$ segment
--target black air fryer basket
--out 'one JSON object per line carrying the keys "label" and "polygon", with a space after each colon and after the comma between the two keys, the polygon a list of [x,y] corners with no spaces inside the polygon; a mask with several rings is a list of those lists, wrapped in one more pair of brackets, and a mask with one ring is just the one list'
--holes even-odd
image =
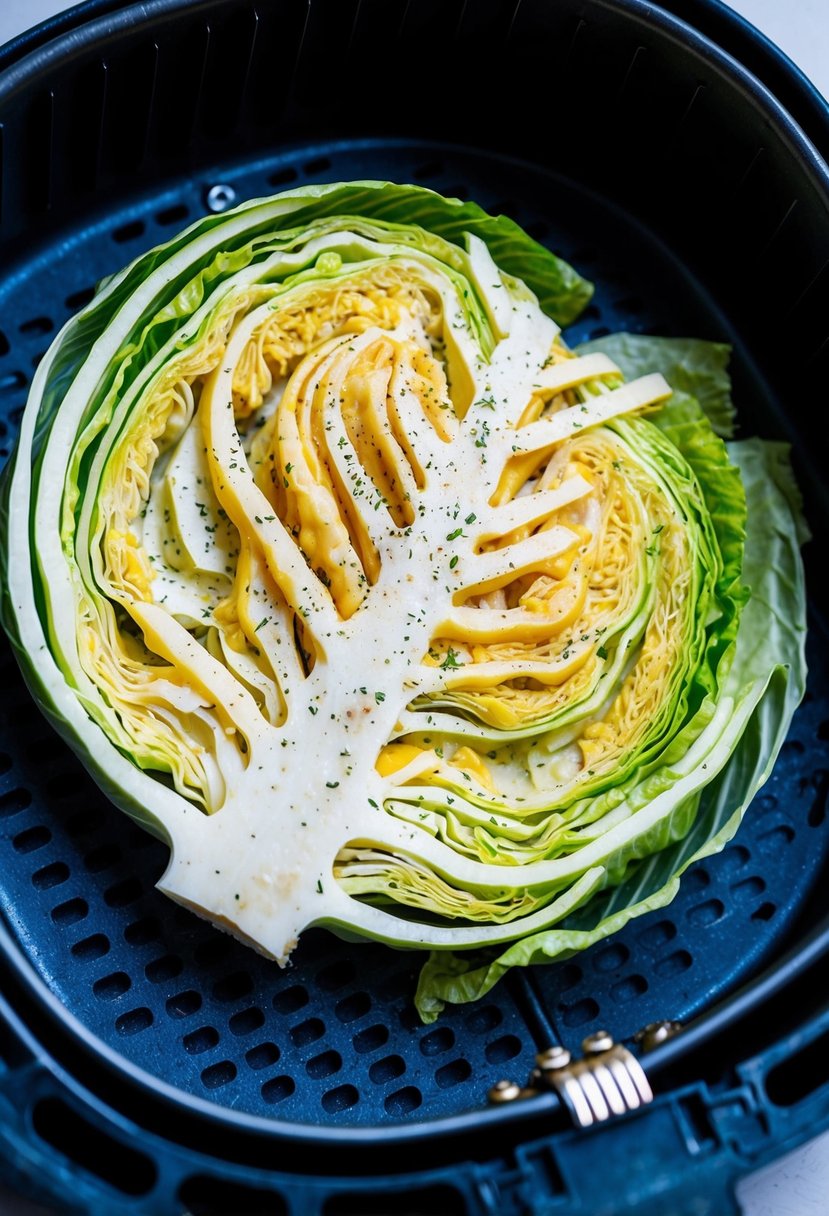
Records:
{"label": "black air fryer basket", "polygon": [[[790,440],[813,534],[809,691],[776,768],[729,847],[688,872],[676,901],[567,963],[513,974],[486,998],[422,1027],[411,1003],[420,959],[375,945],[352,946],[313,930],[284,972],[155,893],[166,850],[111,807],[38,713],[3,642],[0,723],[0,1136],[8,1177],[37,1197],[95,1213],[329,1216],[651,1213],[655,1216],[736,1212],[732,1189],[738,1175],[829,1126],[828,831],[829,652],[820,568],[829,510],[826,406],[829,356],[829,120],[819,95],[767,42],[711,0],[309,0],[93,0],[0,50],[0,455],[12,446],[33,368],[66,318],[92,297],[95,282],[210,209],[303,182],[377,178],[419,182],[509,215],[597,282],[595,301],[565,336],[572,342],[622,329],[729,341],[742,431]],[[555,1094],[488,1106],[488,1089],[504,1076],[524,1082],[538,1051],[558,1042],[578,1053],[583,1038],[601,1027],[639,1052],[635,1032],[664,1018],[682,1021],[685,1030],[641,1057],[657,1096],[649,1107],[578,1132]]]}

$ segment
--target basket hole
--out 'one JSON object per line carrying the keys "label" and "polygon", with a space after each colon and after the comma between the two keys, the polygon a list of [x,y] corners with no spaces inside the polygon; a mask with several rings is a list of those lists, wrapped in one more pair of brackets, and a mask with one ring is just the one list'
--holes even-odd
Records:
{"label": "basket hole", "polygon": [[166,1002],[166,1008],[168,1015],[174,1018],[182,1018],[190,1016],[199,1010],[202,1004],[202,996],[194,990],[187,990],[170,997]]}
{"label": "basket hole", "polygon": [[124,1036],[131,1036],[149,1028],[153,1023],[153,1015],[150,1009],[145,1007],[140,1007],[119,1016],[115,1022],[116,1032]]}
{"label": "basket hole", "polygon": [[355,1035],[352,1041],[354,1048],[358,1053],[363,1054],[379,1049],[385,1045],[389,1037],[389,1030],[384,1024],[377,1024],[361,1031]]}
{"label": "basket hole", "polygon": [[762,851],[767,854],[774,855],[781,849],[785,848],[794,841],[796,833],[790,825],[781,823],[769,829],[758,836],[757,841]]}
{"label": "basket hole", "polygon": [[102,957],[110,951],[110,942],[104,934],[94,934],[75,943],[71,948],[72,955],[80,961],[92,961]]}
{"label": "basket hole", "polygon": [[321,156],[308,161],[303,166],[303,171],[306,175],[311,176],[327,171],[331,166],[331,160],[326,156]]}
{"label": "basket hole", "polygon": [[522,1044],[516,1036],[509,1034],[501,1037],[486,1046],[485,1055],[488,1062],[495,1064],[511,1060],[520,1054]]}
{"label": "basket hole", "polygon": [[325,1033],[325,1025],[319,1018],[310,1018],[298,1024],[290,1029],[289,1033],[292,1043],[297,1047],[303,1047],[320,1039]]}
{"label": "basket hole", "polygon": [[387,1114],[394,1118],[402,1118],[414,1111],[422,1104],[422,1094],[416,1086],[407,1086],[387,1096],[384,1102],[384,1108]]}
{"label": "basket hole", "polygon": [[750,859],[750,851],[742,845],[732,845],[725,849],[721,855],[720,860],[720,865],[721,871],[724,876],[728,877],[736,873],[744,867]]}
{"label": "basket hole", "polygon": [[262,1099],[270,1104],[277,1104],[290,1097],[295,1092],[295,1084],[292,1078],[286,1074],[269,1080],[262,1085],[261,1090]]}
{"label": "basket hole", "polygon": [[657,951],[674,938],[677,933],[677,928],[673,922],[666,920],[662,920],[653,925],[649,925],[638,934],[638,941],[646,948],[652,951]]}
{"label": "basket hole", "polygon": [[254,1187],[241,1183],[207,1175],[194,1175],[186,1180],[179,1189],[178,1197],[190,1216],[227,1216],[231,1213],[247,1216],[288,1216],[288,1207],[282,1196],[277,1192]]}
{"label": "basket hole", "polygon": [[92,986],[93,993],[100,1000],[115,1000],[125,994],[131,987],[131,979],[125,972],[119,971],[100,978]]}
{"label": "basket hole", "polygon": [[18,833],[12,840],[13,848],[20,853],[27,853],[35,851],[47,845],[52,840],[52,835],[49,829],[44,826],[37,826]]}
{"label": "basket hole", "polygon": [[752,805],[752,815],[756,819],[766,815],[778,809],[778,801],[775,795],[771,794],[762,794],[753,800]]}
{"label": "basket hole", "polygon": [[558,978],[560,992],[566,991],[578,985],[583,980],[583,972],[580,966],[574,963],[566,963],[561,967]]}
{"label": "basket hole", "polygon": [[429,1057],[445,1052],[454,1046],[455,1038],[454,1032],[448,1027],[441,1027],[426,1034],[420,1041],[420,1050],[423,1055]]}
{"label": "basket hole", "polygon": [[296,180],[298,176],[297,170],[291,166],[287,166],[270,174],[267,180],[270,185],[275,186],[279,186],[288,184]]}
{"label": "basket hole", "polygon": [[201,1080],[205,1087],[212,1090],[220,1088],[232,1082],[237,1077],[237,1070],[232,1061],[225,1060],[216,1063],[204,1069],[201,1074]]}
{"label": "basket hole", "polygon": [[448,1089],[469,1079],[472,1073],[472,1068],[467,1060],[461,1058],[444,1065],[435,1072],[435,1081],[439,1088]]}
{"label": "basket hole", "polygon": [[51,917],[54,923],[64,926],[69,926],[85,918],[88,914],[89,910],[87,902],[80,898],[75,898],[58,905],[51,910]]}
{"label": "basket hole", "polygon": [[599,1005],[593,998],[587,998],[571,1005],[560,1005],[562,1020],[566,1026],[571,1027],[581,1026],[599,1017]]}
{"label": "basket hole", "polygon": [[126,1146],[91,1123],[77,1110],[58,1098],[46,1098],[36,1102],[32,1114],[32,1124],[35,1132],[42,1140],[75,1165],[126,1195],[141,1196],[150,1192],[156,1183],[157,1171],[151,1159],[133,1148]]}
{"label": "basket hole", "polygon": [[143,235],[146,230],[146,224],[141,220],[134,220],[116,229],[112,233],[112,237],[115,242],[120,243],[126,243],[135,239]]}
{"label": "basket hole", "polygon": [[52,319],[45,315],[39,315],[24,322],[19,325],[19,332],[25,335],[44,335],[53,331],[54,327],[54,323]]}
{"label": "basket hole", "polygon": [[275,1064],[280,1059],[280,1052],[277,1046],[271,1042],[267,1042],[258,1045],[247,1051],[245,1057],[247,1063],[250,1068],[257,1071]]}
{"label": "basket hole", "polygon": [[93,873],[101,872],[115,865],[121,858],[121,852],[117,845],[107,844],[90,851],[84,858],[84,865],[88,872]]}
{"label": "basket hole", "polygon": [[338,1052],[331,1050],[314,1057],[305,1063],[306,1071],[311,1078],[318,1079],[332,1075],[340,1070],[342,1066],[342,1058]]}
{"label": "basket hole", "polygon": [[371,1007],[371,1001],[369,995],[360,991],[339,1002],[335,1007],[335,1013],[339,1021],[347,1024],[358,1019],[368,1013]]}
{"label": "basket hole", "polygon": [[384,1084],[401,1076],[406,1071],[406,1065],[403,1059],[398,1055],[392,1055],[376,1061],[370,1066],[369,1073],[370,1080],[376,1084]]}
{"label": "basket hole", "polygon": [[775,904],[769,901],[765,901],[751,913],[751,920],[771,921],[777,909]]}
{"label": "basket hole", "polygon": [[6,355],[10,349],[10,344],[5,334],[0,329],[0,357]]}
{"label": "basket hole", "polygon": [[681,949],[658,961],[655,966],[655,972],[661,976],[670,976],[677,975],[687,970],[692,966],[693,958],[687,950]]}
{"label": "basket hole", "polygon": [[240,1037],[247,1035],[262,1027],[265,1022],[265,1016],[261,1009],[254,1006],[233,1014],[229,1020],[228,1025],[230,1030],[235,1036]]}
{"label": "basket hole", "polygon": [[67,881],[70,876],[69,866],[62,862],[54,862],[36,871],[31,877],[32,885],[39,890],[47,890],[55,887]]}
{"label": "basket hole", "polygon": [[611,998],[621,1003],[635,999],[645,993],[648,988],[648,983],[644,976],[636,974],[626,978],[611,987],[610,992]]}
{"label": "basket hole", "polygon": [[0,795],[0,817],[11,817],[28,808],[32,800],[29,790],[19,787]]}
{"label": "basket hole", "polygon": [[691,925],[703,927],[717,923],[725,914],[725,906],[719,899],[713,898],[690,908],[686,913],[686,918]]}
{"label": "basket hole", "polygon": [[182,1042],[184,1048],[189,1054],[196,1055],[201,1054],[217,1046],[220,1040],[219,1032],[213,1026],[203,1026],[183,1037]]}
{"label": "basket hole", "polygon": [[616,970],[627,962],[630,956],[630,952],[624,944],[618,943],[600,949],[593,959],[593,966],[596,971],[602,973]]}
{"label": "basket hole", "polygon": [[749,900],[753,900],[758,896],[762,895],[766,888],[766,883],[760,876],[754,876],[731,885],[730,890],[735,899],[740,902],[745,902]]}
{"label": "basket hole", "polygon": [[189,217],[189,208],[184,204],[175,204],[156,213],[155,218],[158,224],[165,226],[180,222]]}
{"label": "basket hole", "polygon": [[249,973],[245,971],[240,971],[225,977],[215,984],[212,991],[215,999],[224,1003],[228,1003],[249,995],[253,989],[253,981]]}
{"label": "basket hole", "polygon": [[168,954],[152,961],[145,966],[145,976],[152,983],[161,983],[178,976],[183,971],[183,961],[175,955]]}
{"label": "basket hole", "polygon": [[272,1002],[274,1008],[278,1013],[287,1014],[295,1012],[299,1009],[308,1004],[309,998],[307,991],[302,985],[296,985],[274,996]]}
{"label": "basket hole", "polygon": [[422,1021],[416,1009],[413,1005],[406,1005],[399,1013],[399,1020],[403,1029],[409,1032],[415,1032],[421,1030],[423,1026]]}
{"label": "basket hole", "polygon": [[482,1034],[492,1030],[502,1022],[503,1016],[501,1010],[496,1006],[491,1004],[475,1010],[465,1018],[465,1025],[472,1033]]}
{"label": "basket hole", "polygon": [[115,884],[104,892],[104,899],[108,906],[115,908],[122,907],[134,902],[142,895],[142,885],[138,878],[130,877]]}
{"label": "basket hole", "polygon": [[336,1114],[352,1107],[359,1102],[359,1093],[353,1085],[347,1084],[328,1091],[322,1095],[321,1103],[325,1111],[330,1114]]}
{"label": "basket hole", "polygon": [[161,933],[161,925],[156,917],[144,917],[125,927],[124,938],[130,945],[143,945],[157,939]]}
{"label": "basket hole", "polygon": [[95,285],[91,285],[78,290],[72,293],[65,298],[65,305],[71,310],[77,310],[83,307],[93,299],[95,294]]}
{"label": "basket hole", "polygon": [[829,773],[825,770],[820,770],[813,775],[817,786],[816,795],[808,811],[807,820],[809,826],[815,828],[822,826],[826,817],[827,794],[829,793]]}
{"label": "basket hole", "polygon": [[326,967],[317,974],[316,981],[319,987],[326,991],[334,991],[345,986],[353,980],[355,975],[355,968],[353,963],[348,960],[343,960]]}

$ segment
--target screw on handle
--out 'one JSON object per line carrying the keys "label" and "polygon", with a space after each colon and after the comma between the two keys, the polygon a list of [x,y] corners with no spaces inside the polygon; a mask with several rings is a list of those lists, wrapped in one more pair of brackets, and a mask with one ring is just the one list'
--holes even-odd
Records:
{"label": "screw on handle", "polygon": [[217,183],[205,190],[204,199],[205,205],[208,210],[215,213],[225,212],[235,204],[237,197],[235,189],[227,183]]}

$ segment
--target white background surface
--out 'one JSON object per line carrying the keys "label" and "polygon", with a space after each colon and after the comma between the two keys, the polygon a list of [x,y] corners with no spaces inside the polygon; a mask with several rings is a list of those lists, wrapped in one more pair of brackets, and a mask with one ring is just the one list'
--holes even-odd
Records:
{"label": "white background surface", "polygon": [[[738,1194],[745,1216],[829,1216],[829,1132],[814,1141],[739,1183]],[[820,89],[824,97],[829,98],[829,0],[731,0],[731,7],[756,25],[792,59]],[[0,44],[32,25],[72,5],[59,0],[0,0]],[[0,1216],[41,1216],[43,1209],[33,1207],[0,1188]]]}

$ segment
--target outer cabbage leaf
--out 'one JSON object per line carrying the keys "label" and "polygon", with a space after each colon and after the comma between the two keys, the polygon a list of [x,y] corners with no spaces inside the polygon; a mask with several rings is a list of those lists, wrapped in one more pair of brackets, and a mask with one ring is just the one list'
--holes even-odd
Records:
{"label": "outer cabbage leaf", "polygon": [[799,544],[803,523],[785,446],[752,439],[729,445],[729,454],[741,472],[748,506],[748,523],[743,574],[752,596],[743,612],[727,683],[752,702],[751,714],[734,730],[725,731],[718,749],[728,761],[702,792],[688,834],[633,867],[629,876],[614,888],[603,891],[554,929],[525,938],[496,957],[474,966],[467,958],[434,952],[422,969],[416,1000],[423,1021],[432,1022],[447,1003],[462,1003],[480,998],[512,967],[566,959],[620,930],[631,920],[670,903],[677,895],[682,874],[695,862],[722,849],[735,834],[755,793],[769,776],[795,710],[805,692],[805,590]]}

